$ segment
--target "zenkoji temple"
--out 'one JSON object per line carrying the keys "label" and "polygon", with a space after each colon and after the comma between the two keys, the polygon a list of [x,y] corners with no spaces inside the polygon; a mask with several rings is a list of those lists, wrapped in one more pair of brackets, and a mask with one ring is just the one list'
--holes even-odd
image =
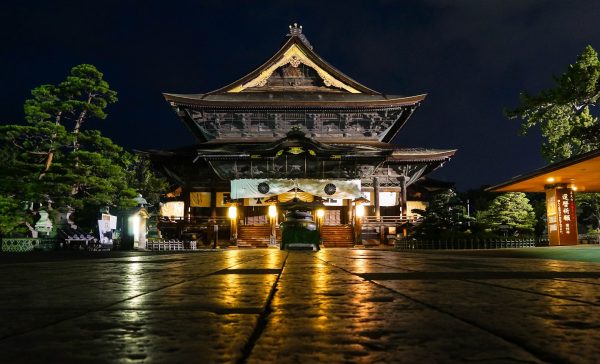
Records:
{"label": "zenkoji temple", "polygon": [[233,83],[214,91],[202,94],[185,94],[165,93],[164,97],[197,140],[197,145],[173,150],[147,151],[153,162],[177,187],[169,196],[171,200],[162,207],[159,227],[163,233],[172,236],[194,236],[208,240],[218,224],[221,238],[229,233],[240,246],[266,246],[271,235],[275,236],[275,222],[282,219],[282,205],[294,199],[324,206],[313,214],[319,224],[324,246],[349,246],[368,241],[374,244],[383,243],[387,234],[396,234],[413,216],[410,209],[423,207],[428,191],[447,186],[423,177],[448,161],[457,151],[416,148],[401,148],[391,142],[425,98],[426,94],[411,96],[387,95],[368,88],[339,71],[317,55],[299,26],[292,25],[282,47],[262,65]]}

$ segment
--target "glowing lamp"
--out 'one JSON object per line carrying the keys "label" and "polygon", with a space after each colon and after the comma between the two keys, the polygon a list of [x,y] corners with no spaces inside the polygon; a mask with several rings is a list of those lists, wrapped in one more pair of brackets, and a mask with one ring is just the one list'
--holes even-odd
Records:
{"label": "glowing lamp", "polygon": [[319,209],[318,211],[317,209],[317,216],[320,220],[321,219],[324,217],[324,211],[323,209]]}
{"label": "glowing lamp", "polygon": [[277,209],[275,205],[269,205],[268,210],[268,214],[270,218],[275,218],[277,215]]}
{"label": "glowing lamp", "polygon": [[551,183],[552,183],[556,180],[554,179],[556,178],[550,177],[546,179],[546,182]]}
{"label": "glowing lamp", "polygon": [[576,191],[577,191],[578,188],[574,185],[571,185],[571,190]]}
{"label": "glowing lamp", "polygon": [[358,204],[356,207],[356,216],[360,218],[364,216],[364,206],[362,204]]}
{"label": "glowing lamp", "polygon": [[130,230],[134,238],[134,241],[139,241],[140,231],[140,216],[136,214],[136,215],[129,217],[130,228],[131,226]]}
{"label": "glowing lamp", "polygon": [[237,215],[237,210],[236,206],[230,206],[228,209],[228,217],[233,220],[236,219]]}

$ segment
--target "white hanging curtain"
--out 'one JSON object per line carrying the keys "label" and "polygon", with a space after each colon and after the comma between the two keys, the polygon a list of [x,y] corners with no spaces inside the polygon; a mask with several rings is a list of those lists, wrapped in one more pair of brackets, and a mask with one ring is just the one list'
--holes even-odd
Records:
{"label": "white hanging curtain", "polygon": [[248,198],[268,197],[284,193],[296,188],[313,195],[325,198],[348,199],[353,199],[361,196],[361,185],[360,180],[328,180],[306,179],[237,179],[231,181],[231,199]]}

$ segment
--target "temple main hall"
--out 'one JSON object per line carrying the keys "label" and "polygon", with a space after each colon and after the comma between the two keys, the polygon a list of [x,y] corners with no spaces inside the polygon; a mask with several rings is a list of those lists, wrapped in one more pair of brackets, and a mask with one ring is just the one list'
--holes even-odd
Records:
{"label": "temple main hall", "polygon": [[392,143],[407,121],[426,98],[425,94],[406,96],[384,94],[355,81],[332,66],[317,54],[299,25],[291,25],[283,44],[277,52],[255,70],[222,88],[203,94],[163,93],[166,100],[196,139],[195,145],[172,150],[150,150],[144,152],[174,186],[161,208],[158,228],[164,237],[191,238],[209,244],[216,237],[231,241],[240,247],[261,247],[275,244],[280,240],[279,225],[285,218],[285,208],[294,201],[312,206],[311,210],[318,227],[324,247],[345,247],[386,244],[418,218],[410,210],[425,208],[428,194],[437,189],[450,187],[445,183],[428,179],[427,175],[451,159],[457,150],[401,147]]}

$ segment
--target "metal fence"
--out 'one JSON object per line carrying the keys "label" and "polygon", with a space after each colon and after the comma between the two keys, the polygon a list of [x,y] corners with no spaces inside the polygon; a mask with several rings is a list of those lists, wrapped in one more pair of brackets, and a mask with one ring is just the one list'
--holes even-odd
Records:
{"label": "metal fence", "polygon": [[598,233],[589,233],[585,234],[579,234],[579,235],[578,239],[580,244],[600,244],[600,234]]}
{"label": "metal fence", "polygon": [[5,238],[0,239],[0,251],[13,253],[18,252],[43,251],[47,251],[58,250],[60,246],[59,241],[55,239],[45,238]]}
{"label": "metal fence", "polygon": [[424,250],[431,249],[454,250],[463,249],[491,249],[514,248],[522,248],[544,246],[548,246],[549,242],[547,238],[528,238],[484,239],[427,239],[419,240],[409,238],[397,240],[394,245],[396,249],[403,250],[423,249]]}

